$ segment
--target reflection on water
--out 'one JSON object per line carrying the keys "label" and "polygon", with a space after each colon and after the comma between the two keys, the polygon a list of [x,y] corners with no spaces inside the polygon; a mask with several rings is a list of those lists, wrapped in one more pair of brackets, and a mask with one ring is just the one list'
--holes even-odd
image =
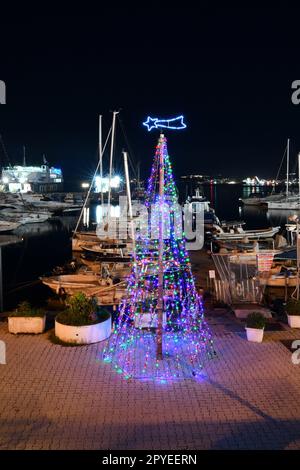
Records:
{"label": "reflection on water", "polygon": [[49,222],[23,225],[15,231],[15,235],[23,239],[21,243],[17,245],[8,246],[3,249],[3,275],[4,289],[6,292],[12,289],[13,287],[22,283],[36,280],[39,276],[50,271],[55,267],[63,264],[72,257],[71,244],[71,234],[77,221],[77,217],[71,216],[52,218]]}
{"label": "reflection on water", "polygon": [[[202,192],[210,202],[220,220],[236,220],[245,221],[247,229],[265,228],[271,225],[276,226],[285,224],[291,211],[276,211],[268,212],[267,209],[260,206],[245,206],[241,205],[240,198],[247,198],[251,194],[258,194],[263,197],[268,195],[273,191],[273,186],[262,186],[258,187],[235,184],[230,185],[226,184],[210,185],[202,185]],[[198,184],[194,184],[190,183],[181,189],[181,194],[195,195],[195,190]],[[283,187],[275,187],[276,193],[282,191]]]}

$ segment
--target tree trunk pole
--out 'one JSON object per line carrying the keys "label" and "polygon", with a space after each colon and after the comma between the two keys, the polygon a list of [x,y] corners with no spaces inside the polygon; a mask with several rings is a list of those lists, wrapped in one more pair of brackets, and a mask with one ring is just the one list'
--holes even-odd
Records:
{"label": "tree trunk pole", "polygon": [[159,176],[159,244],[159,254],[158,263],[159,267],[158,286],[158,295],[157,318],[157,329],[156,333],[157,343],[157,347],[156,356],[157,360],[163,360],[163,347],[162,343],[163,337],[163,313],[164,307],[163,296],[163,292],[164,268],[163,263],[164,241],[164,216],[163,210],[164,200],[164,146],[163,142],[164,136],[162,133],[160,136],[160,153]]}

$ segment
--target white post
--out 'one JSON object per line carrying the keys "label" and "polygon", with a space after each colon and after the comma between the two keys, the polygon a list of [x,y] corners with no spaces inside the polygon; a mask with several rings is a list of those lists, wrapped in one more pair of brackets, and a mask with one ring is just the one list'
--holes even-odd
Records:
{"label": "white post", "polygon": [[128,166],[127,152],[123,151],[125,173],[126,185],[128,202],[129,218],[131,230],[131,234],[133,246],[133,258],[135,262],[136,260],[135,239],[135,235],[133,219],[132,205],[131,196],[130,184]]}
{"label": "white post", "polygon": [[287,174],[286,191],[286,198],[288,198],[289,188],[289,150],[290,144],[290,140],[288,137],[287,144]]}
{"label": "white post", "polygon": [[112,127],[111,141],[110,156],[109,176],[108,189],[108,206],[107,211],[108,209],[108,214],[107,216],[109,220],[110,214],[110,210],[111,190],[111,184],[112,170],[113,154],[114,146],[115,126],[116,115],[120,112],[114,110],[113,114]]}
{"label": "white post", "polygon": [[103,209],[103,187],[102,183],[103,179],[103,173],[102,156],[103,158],[102,151],[102,115],[100,115],[99,118],[99,159],[100,175],[101,193],[101,205]]}

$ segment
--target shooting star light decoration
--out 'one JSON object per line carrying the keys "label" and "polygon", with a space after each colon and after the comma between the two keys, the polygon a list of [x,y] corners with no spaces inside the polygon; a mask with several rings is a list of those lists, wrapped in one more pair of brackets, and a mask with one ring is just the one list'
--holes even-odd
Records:
{"label": "shooting star light decoration", "polygon": [[152,118],[149,115],[145,122],[143,122],[143,125],[147,127],[150,132],[153,128],[158,129],[164,128],[171,129],[183,129],[187,127],[185,123],[183,121],[184,117],[182,115],[175,118],[170,119],[166,119]]}

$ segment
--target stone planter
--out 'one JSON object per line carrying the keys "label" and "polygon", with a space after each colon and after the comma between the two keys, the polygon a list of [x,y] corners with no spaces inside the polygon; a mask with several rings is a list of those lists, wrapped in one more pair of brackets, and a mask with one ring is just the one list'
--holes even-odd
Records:
{"label": "stone planter", "polygon": [[300,328],[300,315],[287,315],[288,319],[288,325],[292,328]]}
{"label": "stone planter", "polygon": [[61,340],[67,343],[88,344],[96,343],[106,339],[110,336],[112,327],[111,315],[109,318],[99,323],[93,324],[94,325],[76,326],[66,325],[58,322],[56,319],[55,323],[55,336]]}
{"label": "stone planter", "polygon": [[251,342],[254,342],[261,343],[263,340],[264,329],[262,328],[263,329],[252,328],[246,327],[247,340]]}
{"label": "stone planter", "polygon": [[8,318],[8,329],[10,333],[16,334],[20,333],[39,334],[44,332],[46,320],[46,316],[40,317],[21,317],[13,316]]}

